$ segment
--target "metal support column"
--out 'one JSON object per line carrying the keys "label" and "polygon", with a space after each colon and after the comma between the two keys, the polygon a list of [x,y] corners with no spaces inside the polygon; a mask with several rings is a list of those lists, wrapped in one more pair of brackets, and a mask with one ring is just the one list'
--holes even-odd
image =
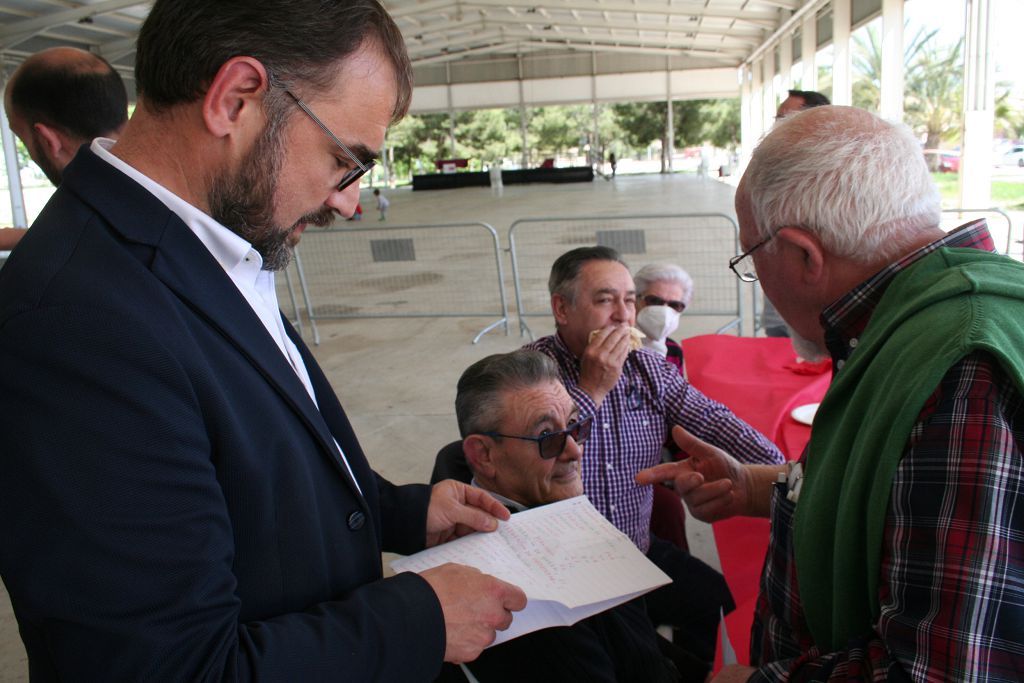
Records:
{"label": "metal support column", "polygon": [[780,90],[777,94],[777,100],[785,100],[784,93],[793,87],[792,82],[793,42],[795,37],[790,33],[782,36],[779,46],[779,60]]}
{"label": "metal support column", "polygon": [[[27,228],[27,219],[17,157],[15,138],[10,128],[5,109],[0,105],[0,133],[3,149],[14,227],[21,228]],[[6,80],[0,84],[0,92],[6,85]]]}
{"label": "metal support column", "polygon": [[802,20],[801,39],[801,54],[802,72],[800,89],[810,91],[817,91],[818,85],[817,60],[817,20],[815,12],[811,12]]}
{"label": "metal support column", "polygon": [[831,102],[838,105],[852,105],[852,69],[850,43],[851,27],[851,0],[832,0],[833,18],[833,38],[834,60],[832,69],[833,79]]}
{"label": "metal support column", "polygon": [[903,121],[904,80],[904,0],[882,0],[882,54],[880,98],[880,116],[892,121]]}
{"label": "metal support column", "polygon": [[600,144],[599,125],[599,107],[597,99],[596,60],[596,52],[591,52],[591,65],[592,71],[591,78],[591,82],[593,118],[593,132],[591,138],[589,157],[588,161],[593,167],[596,163],[596,170],[600,170],[604,160],[604,151]]}
{"label": "metal support column", "polygon": [[666,100],[667,104],[666,113],[666,142],[667,146],[665,150],[666,160],[666,171],[673,174],[674,138],[674,123],[671,80],[671,74],[670,63],[666,57]]}
{"label": "metal support column", "polygon": [[450,158],[454,158],[457,156],[456,149],[455,121],[454,114],[452,89],[450,69],[450,62],[445,62],[446,74],[447,107],[449,118]]}
{"label": "metal support column", "polygon": [[991,49],[990,35],[991,27],[991,0],[967,0],[967,16],[965,54],[963,146],[960,173],[960,206],[989,206],[991,202],[991,147],[994,124],[994,60]]}
{"label": "metal support column", "polygon": [[526,110],[524,93],[523,72],[522,56],[517,54],[518,93],[519,97],[520,123],[520,129],[522,141],[521,168],[525,169],[529,168],[528,124],[528,119]]}
{"label": "metal support column", "polygon": [[745,166],[751,155],[757,137],[754,132],[752,112],[753,108],[753,103],[751,77],[751,68],[745,65],[740,67],[739,72],[741,100],[740,106],[741,118],[741,168]]}
{"label": "metal support column", "polygon": [[770,130],[773,124],[778,105],[775,90],[775,48],[769,48],[764,52],[762,62],[762,73],[763,101],[762,106],[763,130]]}
{"label": "metal support column", "polygon": [[762,88],[763,80],[763,76],[762,61],[759,59],[751,63],[752,94],[751,101],[751,106],[752,137],[756,144],[766,129],[764,124],[763,103],[763,92]]}

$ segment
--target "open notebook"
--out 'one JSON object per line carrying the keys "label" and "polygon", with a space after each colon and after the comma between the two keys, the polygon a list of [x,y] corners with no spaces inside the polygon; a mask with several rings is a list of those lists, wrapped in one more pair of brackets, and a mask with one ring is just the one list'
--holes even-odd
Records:
{"label": "open notebook", "polygon": [[498,633],[494,645],[546,627],[571,625],[670,582],[670,578],[645,557],[629,539],[604,518],[584,495],[514,514],[508,522],[500,522],[498,530],[490,533],[476,533],[392,562],[394,572],[418,572],[450,562],[468,565],[520,587],[528,597],[527,608],[515,614],[510,629]]}

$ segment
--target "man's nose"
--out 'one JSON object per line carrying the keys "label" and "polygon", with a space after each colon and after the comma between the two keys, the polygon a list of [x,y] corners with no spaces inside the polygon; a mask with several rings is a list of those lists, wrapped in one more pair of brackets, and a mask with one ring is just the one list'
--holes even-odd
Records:
{"label": "man's nose", "polygon": [[341,191],[332,191],[324,204],[333,209],[345,218],[352,216],[359,201],[359,183],[356,182]]}
{"label": "man's nose", "polygon": [[580,459],[582,456],[582,447],[571,435],[567,435],[566,443],[565,447],[559,457],[559,460],[566,461],[566,462]]}
{"label": "man's nose", "polygon": [[612,317],[615,322],[626,323],[632,324],[635,309],[633,305],[623,300],[617,303],[614,308]]}

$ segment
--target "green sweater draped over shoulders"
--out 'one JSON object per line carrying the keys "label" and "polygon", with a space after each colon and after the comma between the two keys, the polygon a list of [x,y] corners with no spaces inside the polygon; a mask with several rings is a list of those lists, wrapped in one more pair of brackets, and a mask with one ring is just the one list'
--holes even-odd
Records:
{"label": "green sweater draped over shoulders", "polygon": [[850,638],[866,635],[877,625],[880,613],[879,582],[884,528],[894,474],[908,445],[909,435],[925,403],[950,368],[970,353],[983,350],[996,358],[1005,373],[1024,391],[1024,266],[1008,258],[976,249],[942,248],[924,257],[894,277],[844,367],[837,373],[815,417],[802,491],[796,508],[794,538],[798,586],[810,632],[822,652],[846,649]]}

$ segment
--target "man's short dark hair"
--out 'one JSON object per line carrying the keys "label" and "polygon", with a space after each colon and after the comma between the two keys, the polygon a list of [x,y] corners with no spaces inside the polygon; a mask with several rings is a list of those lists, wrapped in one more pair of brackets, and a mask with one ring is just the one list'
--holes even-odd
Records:
{"label": "man's short dark hair", "polygon": [[464,438],[471,434],[476,434],[495,430],[503,417],[501,397],[504,392],[524,388],[530,388],[546,382],[561,383],[557,367],[548,356],[538,351],[520,349],[509,353],[492,355],[478,361],[465,370],[458,382],[455,406],[460,435]]}
{"label": "man's short dark hair", "polygon": [[119,130],[127,120],[127,96],[124,84],[118,73],[101,57],[94,55],[96,66],[103,70],[83,69],[81,65],[54,65],[41,61],[26,63],[18,72],[10,91],[10,105],[17,115],[31,124],[42,123],[82,140],[90,141],[96,137],[107,136]]}
{"label": "man's short dark hair", "polygon": [[223,64],[235,56],[248,56],[259,60],[277,82],[289,85],[306,84],[319,94],[333,84],[339,62],[368,46],[367,41],[376,42],[394,64],[399,92],[392,118],[400,119],[408,110],[412,89],[411,66],[400,30],[378,0],[156,0],[139,34],[135,68],[137,88],[147,105],[159,110],[200,99]]}
{"label": "man's short dark hair", "polygon": [[560,294],[570,304],[574,302],[576,291],[576,281],[583,266],[587,263],[593,261],[612,261],[620,263],[628,270],[628,266],[616,250],[605,246],[593,246],[576,248],[565,253],[558,257],[552,266],[549,278],[549,294]]}
{"label": "man's short dark hair", "polygon": [[805,102],[802,108],[804,110],[820,106],[830,105],[831,103],[828,97],[821,93],[814,91],[788,90],[788,96],[800,98]]}

